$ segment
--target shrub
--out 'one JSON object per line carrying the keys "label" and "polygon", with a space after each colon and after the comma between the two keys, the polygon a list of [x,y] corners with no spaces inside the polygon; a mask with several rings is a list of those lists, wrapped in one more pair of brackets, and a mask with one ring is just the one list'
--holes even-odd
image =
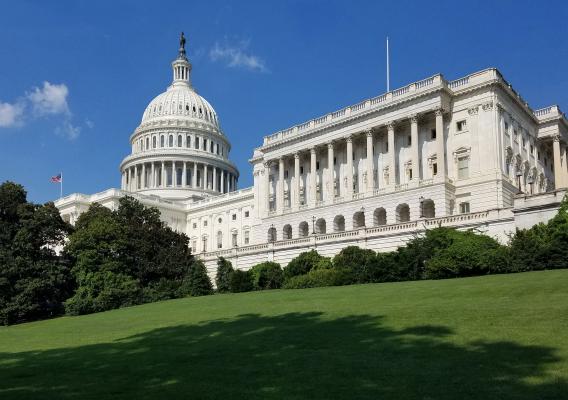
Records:
{"label": "shrub", "polygon": [[282,286],[283,278],[283,273],[282,269],[278,263],[270,262],[263,262],[265,263],[258,264],[251,268],[251,272],[252,276],[253,286],[255,290],[277,289]]}
{"label": "shrub", "polygon": [[352,278],[349,271],[342,269],[315,269],[306,274],[292,277],[285,282],[284,287],[286,289],[297,289],[318,287],[335,286],[347,285],[351,282]]}
{"label": "shrub", "polygon": [[340,251],[333,259],[333,266],[337,269],[349,271],[353,283],[362,283],[378,281],[377,272],[377,265],[378,261],[376,253],[374,251],[366,249],[362,249],[356,246],[348,246]]}
{"label": "shrub", "polygon": [[294,276],[302,275],[306,274],[311,270],[315,268],[321,260],[326,257],[321,256],[318,252],[314,250],[309,250],[311,251],[301,253],[296,257],[290,261],[283,271],[284,273],[284,278],[288,279]]}
{"label": "shrub", "polygon": [[434,256],[426,262],[425,277],[434,279],[456,277],[461,277],[503,272],[508,269],[507,260],[507,253],[504,247],[491,237],[484,235],[476,234],[470,231],[464,232],[458,231],[454,231],[450,236],[451,242],[447,247],[437,250]]}
{"label": "shrub", "polygon": [[241,292],[245,292],[253,290],[253,284],[252,275],[250,271],[239,270],[237,269],[231,274],[230,283],[230,288],[231,292],[236,293]]}
{"label": "shrub", "polygon": [[217,264],[218,265],[215,281],[218,293],[223,293],[230,292],[230,283],[231,275],[234,270],[232,266],[231,262],[222,257],[219,257]]}
{"label": "shrub", "polygon": [[200,296],[212,294],[213,292],[213,287],[205,266],[201,260],[195,260],[190,267],[189,272],[182,285],[180,291],[180,295]]}

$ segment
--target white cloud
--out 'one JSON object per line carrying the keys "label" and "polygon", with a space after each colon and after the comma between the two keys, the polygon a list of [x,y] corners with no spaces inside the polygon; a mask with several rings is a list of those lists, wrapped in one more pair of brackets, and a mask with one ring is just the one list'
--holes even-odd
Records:
{"label": "white cloud", "polygon": [[[30,120],[39,119],[51,116],[58,116],[62,117],[62,122],[55,130],[56,134],[71,140],[76,139],[82,131],[82,127],[72,123],[73,117],[67,100],[69,93],[68,87],[63,83],[59,84],[55,84],[45,81],[41,88],[35,87],[23,97],[13,104],[0,102],[0,128],[7,128],[24,125],[24,123]],[[94,128],[94,123],[87,118],[84,124],[90,129]]]}
{"label": "white cloud", "polygon": [[74,140],[75,139],[80,135],[81,131],[81,127],[73,125],[69,119],[66,119],[61,125],[56,128],[56,134],[60,136],[64,137],[70,140]]}
{"label": "white cloud", "polygon": [[95,125],[95,123],[89,119],[87,119],[85,120],[85,124],[89,129],[93,129]]}
{"label": "white cloud", "polygon": [[13,104],[0,102],[0,127],[11,127],[20,125],[22,123],[21,119],[24,111],[24,105],[21,103],[17,103]]}
{"label": "white cloud", "polygon": [[52,84],[46,81],[43,84],[43,88],[36,88],[27,96],[33,108],[34,113],[38,116],[53,114],[70,114],[67,101],[67,97],[70,92],[65,84]]}
{"label": "white cloud", "polygon": [[246,51],[250,41],[240,41],[237,45],[223,44],[216,42],[209,52],[209,56],[212,61],[225,61],[229,67],[239,67],[258,72],[269,72],[263,59]]}

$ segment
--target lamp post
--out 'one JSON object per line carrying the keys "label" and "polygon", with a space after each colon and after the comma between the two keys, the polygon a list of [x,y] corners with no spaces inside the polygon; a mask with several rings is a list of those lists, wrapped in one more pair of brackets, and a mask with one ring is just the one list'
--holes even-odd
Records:
{"label": "lamp post", "polygon": [[424,197],[422,196],[419,197],[420,211],[420,218],[424,218]]}
{"label": "lamp post", "polygon": [[312,216],[312,234],[316,235],[315,234],[315,223],[316,217],[314,216]]}
{"label": "lamp post", "polygon": [[275,242],[276,238],[276,234],[274,226],[274,224],[271,224],[270,231],[270,242],[273,243]]}

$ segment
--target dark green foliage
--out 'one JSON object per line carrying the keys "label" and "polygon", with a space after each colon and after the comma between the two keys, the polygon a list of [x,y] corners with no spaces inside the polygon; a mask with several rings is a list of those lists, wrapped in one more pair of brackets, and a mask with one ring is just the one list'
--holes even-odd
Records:
{"label": "dark green foliage", "polygon": [[362,249],[356,246],[348,246],[341,250],[333,259],[333,265],[335,269],[343,270],[350,275],[350,279],[352,283],[359,283],[376,282],[380,281],[380,277],[378,275],[379,268],[377,255],[374,251],[367,249]]}
{"label": "dark green foliage", "polygon": [[251,272],[253,280],[253,288],[256,290],[277,289],[282,287],[283,279],[284,281],[282,269],[278,263],[270,262],[264,262],[256,265],[251,268]]}
{"label": "dark green foliage", "polygon": [[286,281],[283,287],[287,289],[296,289],[331,286],[338,286],[350,284],[352,281],[352,276],[348,270],[344,269],[316,269],[312,270],[306,274],[295,276],[287,280]]}
{"label": "dark green foliage", "polygon": [[38,205],[26,202],[26,193],[22,186],[11,182],[5,182],[0,187],[0,324],[10,324],[51,317],[63,313],[63,302],[73,290],[73,281],[70,276],[68,264],[54,252],[54,247],[63,245],[63,240],[70,227],[61,218],[53,203]]}
{"label": "dark green foliage", "polygon": [[289,262],[287,266],[283,270],[285,279],[288,279],[294,276],[302,275],[307,273],[318,265],[324,257],[314,250],[310,250],[310,251],[302,253]]}
{"label": "dark green foliage", "polygon": [[196,262],[190,252],[187,237],[170,229],[159,218],[158,209],[144,207],[141,203],[130,197],[120,198],[118,210],[112,211],[98,204],[92,204],[88,211],[81,215],[65,249],[74,264],[72,271],[78,285],[78,289],[74,296],[66,302],[67,311],[71,314],[80,314],[189,295],[202,295],[211,293],[211,284],[205,272],[203,265]]}
{"label": "dark green foliage", "polygon": [[222,257],[219,257],[217,264],[218,265],[215,281],[218,293],[223,293],[230,292],[230,285],[231,275],[234,270],[232,266],[231,262]]}
{"label": "dark green foliage", "polygon": [[253,277],[250,270],[245,271],[236,269],[231,275],[230,284],[230,288],[231,292],[235,293],[251,291],[253,290]]}

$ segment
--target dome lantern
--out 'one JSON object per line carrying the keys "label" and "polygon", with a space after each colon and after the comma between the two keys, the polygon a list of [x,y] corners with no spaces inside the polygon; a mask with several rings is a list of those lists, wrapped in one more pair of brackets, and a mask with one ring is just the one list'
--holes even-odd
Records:
{"label": "dome lantern", "polygon": [[180,47],[178,53],[178,57],[172,62],[173,76],[173,80],[172,85],[175,86],[186,85],[191,87],[191,83],[190,76],[192,66],[188,59],[186,55],[185,46],[186,41],[183,31],[180,36]]}

